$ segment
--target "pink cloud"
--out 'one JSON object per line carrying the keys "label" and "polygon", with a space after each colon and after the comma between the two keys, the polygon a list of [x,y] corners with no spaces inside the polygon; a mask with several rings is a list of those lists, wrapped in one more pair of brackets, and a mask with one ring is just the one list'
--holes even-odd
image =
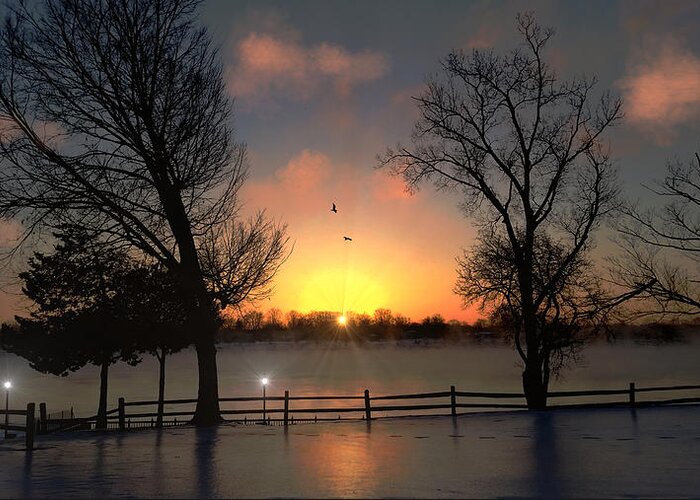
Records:
{"label": "pink cloud", "polygon": [[39,136],[50,145],[55,146],[62,144],[65,138],[65,131],[58,123],[42,121],[37,124],[33,127]]}
{"label": "pink cloud", "polygon": [[9,248],[17,243],[21,234],[21,228],[20,224],[13,220],[0,219],[0,248]]}
{"label": "pink cloud", "polygon": [[468,38],[466,42],[466,47],[470,49],[486,49],[494,47],[498,41],[502,38],[502,30],[499,23],[492,24],[488,23],[482,23],[478,31]]}
{"label": "pink cloud", "polygon": [[700,58],[672,43],[667,43],[650,56],[645,57],[642,61],[634,65],[620,84],[623,90],[627,117],[631,122],[644,127],[663,127],[662,133],[668,133],[668,129],[685,122],[697,121],[700,116]]}
{"label": "pink cloud", "polygon": [[239,66],[232,81],[233,90],[236,95],[248,95],[267,90],[281,79],[294,82],[294,90],[304,95],[308,90],[306,56],[299,46],[285,43],[268,35],[258,35],[253,33],[239,43],[237,49],[239,61]]}
{"label": "pink cloud", "polygon": [[297,192],[307,192],[319,186],[330,174],[330,168],[329,159],[322,153],[306,149],[298,155],[290,160],[286,166],[276,171],[275,175],[286,189]]}
{"label": "pink cloud", "polygon": [[235,49],[237,58],[236,68],[229,75],[231,91],[238,96],[261,96],[272,93],[302,100],[310,98],[313,92],[324,84],[331,83],[339,93],[347,94],[354,86],[381,78],[387,72],[388,66],[386,57],[381,53],[370,51],[352,53],[340,46],[326,43],[314,46],[305,46],[295,40],[279,38],[269,34],[252,33],[237,44]]}
{"label": "pink cloud", "polygon": [[318,151],[305,149],[293,157],[283,166],[276,170],[273,175],[249,180],[244,187],[244,196],[249,207],[266,207],[272,216],[295,219],[297,217],[301,220],[312,214],[325,213],[333,201],[339,202],[356,189],[356,179],[348,176],[347,167],[334,164],[329,157]]}
{"label": "pink cloud", "polygon": [[[50,145],[57,145],[63,142],[64,130],[58,123],[47,121],[37,121],[32,124],[33,129],[39,137]],[[19,137],[23,134],[21,130],[10,117],[0,115],[0,141],[11,141]]]}
{"label": "pink cloud", "polygon": [[376,170],[372,178],[373,191],[374,197],[378,201],[410,200],[415,198],[406,190],[405,182],[399,177],[390,175],[386,170]]}
{"label": "pink cloud", "polygon": [[18,136],[19,132],[13,120],[9,117],[0,115],[0,141],[8,141]]}
{"label": "pink cloud", "polygon": [[409,107],[414,108],[416,105],[414,98],[420,97],[426,90],[426,85],[423,83],[394,91],[391,97],[391,104],[397,107]]}

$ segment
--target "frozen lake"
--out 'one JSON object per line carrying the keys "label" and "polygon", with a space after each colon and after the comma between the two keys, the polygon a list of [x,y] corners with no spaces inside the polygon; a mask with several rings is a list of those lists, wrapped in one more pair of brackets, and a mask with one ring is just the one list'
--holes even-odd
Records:
{"label": "frozen lake", "polygon": [[[398,345],[393,343],[357,345],[340,343],[335,345],[313,344],[300,345],[258,343],[254,344],[221,344],[217,353],[221,397],[260,395],[260,376],[270,377],[269,395],[282,395],[285,389],[293,395],[326,395],[361,394],[367,388],[375,395],[448,390],[453,383],[460,390],[521,391],[521,369],[517,355],[511,348],[502,345],[442,344],[424,347],[409,343]],[[565,372],[564,379],[553,381],[551,389],[624,389],[630,381],[639,386],[686,384],[700,384],[700,340],[690,342],[656,345],[640,345],[628,341],[612,344],[597,342],[585,348],[580,364]],[[22,407],[28,402],[46,402],[49,413],[74,408],[78,415],[86,416],[96,411],[98,395],[99,369],[90,365],[64,378],[41,374],[31,369],[23,359],[0,351],[0,375],[13,380],[11,407]],[[134,367],[119,363],[110,368],[109,408],[116,407],[118,397],[125,397],[127,401],[156,399],[158,368],[154,358],[146,357],[142,363]],[[197,367],[194,351],[188,350],[168,358],[166,398],[193,398],[197,392]]]}
{"label": "frozen lake", "polygon": [[697,497],[700,486],[700,406],[662,408],[577,410],[475,414],[458,417],[431,417],[354,422],[306,424],[282,427],[224,425],[205,429],[186,427],[118,433],[85,432],[66,436],[40,436],[35,451],[26,455],[19,444],[0,443],[0,497],[63,498],[143,497],[148,498],[265,498],[276,497],[309,498],[440,498],[533,497],[538,498]]}

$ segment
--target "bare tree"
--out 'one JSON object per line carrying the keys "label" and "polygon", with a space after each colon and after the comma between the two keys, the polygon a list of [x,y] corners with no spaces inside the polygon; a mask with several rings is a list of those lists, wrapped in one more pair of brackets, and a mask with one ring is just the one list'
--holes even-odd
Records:
{"label": "bare tree", "polygon": [[[535,314],[539,330],[543,385],[548,388],[552,375],[559,375],[569,364],[578,360],[588,332],[604,326],[609,315],[620,301],[620,297],[613,297],[604,289],[602,279],[598,277],[586,250],[580,252],[566,263],[562,262],[569,256],[568,247],[546,235],[536,235],[533,250],[533,292],[544,297]],[[490,315],[491,323],[505,329],[524,363],[528,357],[520,335],[523,311],[517,276],[517,265],[510,242],[502,230],[493,233],[481,234],[477,245],[468,250],[458,259],[458,278],[454,290],[466,304],[478,303],[482,312]]]}
{"label": "bare tree", "polygon": [[265,212],[258,212],[255,216],[244,222],[234,218],[213,228],[200,241],[199,250],[202,272],[214,297],[222,310],[228,307],[239,308],[244,304],[268,298],[272,291],[272,282],[280,267],[287,259],[291,251],[287,252],[289,240],[286,231],[286,225],[276,223],[266,218]]}
{"label": "bare tree", "polygon": [[633,289],[641,284],[647,285],[644,293],[636,296],[644,305],[632,312],[636,317],[661,316],[695,316],[700,314],[700,275],[697,270],[700,259],[700,154],[696,152],[693,160],[686,162],[677,161],[668,163],[666,178],[646,188],[654,195],[666,202],[659,208],[646,210],[634,204],[622,208],[623,217],[618,220],[617,227],[622,235],[618,242],[624,253],[613,261],[614,282],[628,289]]}
{"label": "bare tree", "polygon": [[[502,235],[512,257],[512,295],[516,297],[520,313],[513,327],[524,363],[523,385],[529,408],[546,407],[547,380],[544,374],[545,349],[540,314],[551,299],[551,292],[564,281],[564,276],[592,244],[591,235],[614,206],[617,190],[614,170],[602,140],[603,133],[621,116],[621,102],[604,94],[591,106],[596,80],[583,77],[561,82],[543,58],[545,48],[554,31],[538,26],[531,13],[517,17],[518,28],[523,38],[523,44],[506,55],[477,50],[468,55],[460,51],[451,53],[442,62],[442,71],[427,82],[427,88],[416,100],[420,113],[412,138],[413,147],[396,146],[379,159],[381,165],[402,176],[410,189],[417,189],[421,182],[429,181],[442,190],[461,191],[463,197],[461,206],[485,232],[481,234],[482,242],[494,235]],[[546,281],[537,286],[537,242],[547,239],[561,255],[554,259]]]}
{"label": "bare tree", "polygon": [[[199,251],[208,241],[217,240],[223,226],[238,212],[237,194],[247,175],[245,147],[232,141],[231,108],[217,54],[205,29],[196,25],[196,14],[200,0],[44,0],[39,7],[19,3],[11,7],[0,37],[0,114],[13,125],[13,133],[4,135],[0,144],[0,216],[21,218],[28,233],[41,229],[71,226],[87,229],[104,240],[138,249],[159,262],[178,278],[193,323],[199,326],[195,342],[199,372],[198,400],[193,422],[204,426],[220,422],[215,340],[221,299],[212,269],[203,267]],[[279,228],[272,230],[269,241],[280,242]],[[54,135],[40,132],[48,129],[57,131]]]}
{"label": "bare tree", "polygon": [[282,311],[278,308],[270,308],[265,314],[265,325],[270,328],[277,329],[283,329],[285,328]]}

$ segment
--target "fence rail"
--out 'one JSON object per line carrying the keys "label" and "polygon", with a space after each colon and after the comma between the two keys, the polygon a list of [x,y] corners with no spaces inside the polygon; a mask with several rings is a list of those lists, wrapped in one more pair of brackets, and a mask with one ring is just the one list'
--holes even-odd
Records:
{"label": "fence rail", "polygon": [[[384,416],[457,415],[467,410],[504,409],[522,410],[528,408],[523,393],[513,392],[457,391],[454,385],[447,391],[371,396],[369,389],[358,395],[291,396],[287,390],[283,396],[253,396],[220,398],[221,414],[243,424],[285,425],[345,419],[370,420]],[[638,387],[631,382],[628,387],[621,389],[554,391],[547,393],[551,409],[588,407],[593,408],[621,406],[637,407],[695,403],[700,403],[700,385],[687,385]],[[107,411],[105,428],[122,430],[173,426],[187,423],[195,413],[196,398],[163,400],[167,409],[161,413],[148,410],[159,405],[158,400],[128,401],[120,397],[118,407]],[[96,429],[98,416],[75,418],[71,409],[70,418],[66,418],[69,411],[46,414],[46,404],[40,403],[40,418],[35,423],[33,404],[25,410],[8,410],[7,415],[25,416],[27,424],[23,426],[11,425],[7,429],[27,432],[28,448],[33,444],[35,431],[41,433],[83,429]],[[614,401],[576,401],[576,398],[598,397],[625,396]],[[640,401],[638,396],[664,392],[666,399],[647,399]],[[313,402],[336,403],[330,406],[314,405]],[[243,403],[258,403],[242,407],[229,407]],[[292,403],[312,403],[299,406],[292,408]],[[189,408],[176,407],[190,404]],[[689,395],[687,391],[698,391]],[[0,415],[7,413],[0,409]]]}
{"label": "fence rail", "polygon": [[[380,411],[384,416],[422,414],[438,411],[432,415],[457,414],[459,410],[491,409],[527,409],[524,393],[512,392],[458,391],[453,385],[448,391],[371,396],[368,389],[361,395],[291,396],[287,390],[283,396],[253,396],[220,398],[220,403],[259,403],[257,407],[222,408],[221,414],[243,423],[262,423],[286,425],[305,422],[331,421],[341,419],[375,419]],[[672,397],[668,399],[638,401],[638,393],[669,392],[700,390],[700,385],[680,385],[664,387],[650,387],[638,388],[631,382],[627,388],[621,389],[554,391],[547,393],[551,403],[547,408],[604,407],[625,405],[635,407],[670,404],[700,403],[700,391],[697,397]],[[158,405],[158,401],[126,401],[120,397],[118,408],[110,411],[108,418],[110,427],[122,429],[156,425],[158,413],[153,411],[137,411],[127,412],[127,408],[132,409]],[[195,413],[193,409],[179,410],[172,406],[196,404],[197,399],[173,399],[162,402],[171,409],[161,413],[161,418],[181,418],[183,424]],[[363,401],[363,405],[339,406],[306,406],[291,408],[291,402],[311,402],[325,401],[337,403],[357,401]],[[626,396],[622,401],[567,402],[575,397]],[[268,408],[267,403],[283,403]],[[490,399],[515,401],[491,402]],[[335,418],[318,416],[336,414]],[[422,403],[415,400],[434,400]]]}

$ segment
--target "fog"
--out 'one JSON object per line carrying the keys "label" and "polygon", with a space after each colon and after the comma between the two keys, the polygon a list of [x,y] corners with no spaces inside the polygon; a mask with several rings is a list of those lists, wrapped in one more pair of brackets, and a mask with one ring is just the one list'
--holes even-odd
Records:
{"label": "fog", "polygon": [[[221,397],[261,395],[260,377],[267,376],[270,380],[267,396],[282,395],[286,389],[293,395],[360,395],[366,388],[374,395],[381,395],[448,390],[451,384],[464,391],[521,391],[521,366],[516,352],[504,345],[452,344],[440,343],[427,346],[410,343],[369,343],[362,346],[351,344],[284,344],[278,343],[220,344],[218,353],[219,391]],[[700,379],[700,341],[695,341],[648,346],[627,341],[610,344],[600,341],[585,347],[579,362],[563,373],[563,377],[552,382],[551,390],[623,388],[635,381],[637,387],[680,384],[697,384]],[[49,413],[74,408],[77,415],[87,416],[96,412],[100,373],[97,367],[89,366],[63,377],[41,374],[31,369],[26,360],[0,351],[0,374],[12,380],[11,407],[21,407],[28,402],[46,402]],[[134,367],[121,363],[110,367],[108,407],[115,407],[120,396],[128,401],[156,399],[159,367],[153,357],[145,356],[142,363]],[[194,350],[189,349],[167,359],[166,398],[195,398],[197,393],[197,365]]]}

